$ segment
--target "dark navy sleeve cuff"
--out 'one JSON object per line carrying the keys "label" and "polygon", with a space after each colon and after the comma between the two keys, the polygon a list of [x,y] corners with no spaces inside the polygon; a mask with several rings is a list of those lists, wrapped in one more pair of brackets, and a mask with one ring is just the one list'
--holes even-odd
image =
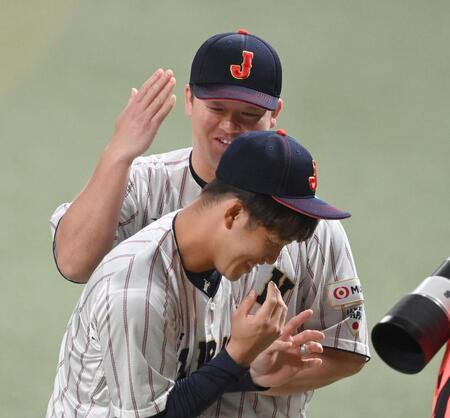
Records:
{"label": "dark navy sleeve cuff", "polygon": [[240,379],[238,382],[234,384],[227,388],[226,392],[256,392],[265,391],[271,388],[258,385],[252,381],[251,375],[248,370]]}
{"label": "dark navy sleeve cuff", "polygon": [[226,350],[222,350],[217,356],[187,377],[176,381],[175,385],[170,392],[168,396],[165,410],[158,414],[157,417],[172,418],[185,418],[198,416],[231,387],[239,383],[248,372],[248,368],[241,367],[232,359]]}

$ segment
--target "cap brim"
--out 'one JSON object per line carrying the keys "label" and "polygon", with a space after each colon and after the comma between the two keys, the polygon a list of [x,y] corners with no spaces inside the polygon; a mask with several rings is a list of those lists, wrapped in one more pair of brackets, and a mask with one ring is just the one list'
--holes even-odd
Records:
{"label": "cap brim", "polygon": [[221,85],[217,84],[211,85],[207,85],[192,84],[191,88],[195,97],[204,100],[233,100],[250,104],[272,111],[276,110],[278,104],[279,98],[244,87],[231,85]]}
{"label": "cap brim", "polygon": [[351,217],[350,213],[337,208],[316,197],[302,198],[289,198],[274,196],[272,196],[273,199],[283,205],[293,210],[310,217],[318,219],[325,219],[334,220],[343,219]]}

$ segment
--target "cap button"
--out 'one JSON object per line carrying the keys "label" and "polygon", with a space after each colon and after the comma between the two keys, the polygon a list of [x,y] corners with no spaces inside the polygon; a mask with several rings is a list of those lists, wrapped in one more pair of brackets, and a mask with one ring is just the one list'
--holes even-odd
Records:
{"label": "cap button", "polygon": [[239,29],[238,33],[241,34],[245,35],[249,35],[249,31],[245,29]]}
{"label": "cap button", "polygon": [[281,136],[287,136],[287,134],[285,130],[281,129],[280,129],[276,131],[276,135],[277,134]]}

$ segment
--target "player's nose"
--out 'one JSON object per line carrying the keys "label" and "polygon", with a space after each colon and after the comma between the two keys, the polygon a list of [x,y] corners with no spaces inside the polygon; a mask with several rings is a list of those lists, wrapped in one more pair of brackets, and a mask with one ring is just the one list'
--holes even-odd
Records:
{"label": "player's nose", "polygon": [[241,128],[239,121],[231,114],[224,114],[221,119],[219,125],[220,129],[221,129],[228,134],[236,134],[240,132]]}

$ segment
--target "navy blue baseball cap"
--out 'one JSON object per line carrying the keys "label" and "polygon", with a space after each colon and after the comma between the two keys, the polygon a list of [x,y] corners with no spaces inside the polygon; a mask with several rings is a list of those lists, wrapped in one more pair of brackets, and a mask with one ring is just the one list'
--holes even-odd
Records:
{"label": "navy blue baseball cap", "polygon": [[275,50],[267,42],[243,29],[236,32],[231,32],[214,35],[201,45],[194,58],[192,64],[189,84],[195,97],[206,100],[234,100],[252,104],[270,110],[276,110],[280,96],[282,84],[282,70],[280,60]]}
{"label": "navy blue baseball cap", "polygon": [[243,190],[268,195],[281,204],[297,212],[316,219],[342,219],[350,217],[350,213],[337,208],[318,198],[315,193],[317,188],[317,163],[306,149],[294,139],[288,136],[284,130],[275,131],[255,131],[245,133],[239,136],[228,146],[219,163],[216,173],[216,177],[223,182]]}

